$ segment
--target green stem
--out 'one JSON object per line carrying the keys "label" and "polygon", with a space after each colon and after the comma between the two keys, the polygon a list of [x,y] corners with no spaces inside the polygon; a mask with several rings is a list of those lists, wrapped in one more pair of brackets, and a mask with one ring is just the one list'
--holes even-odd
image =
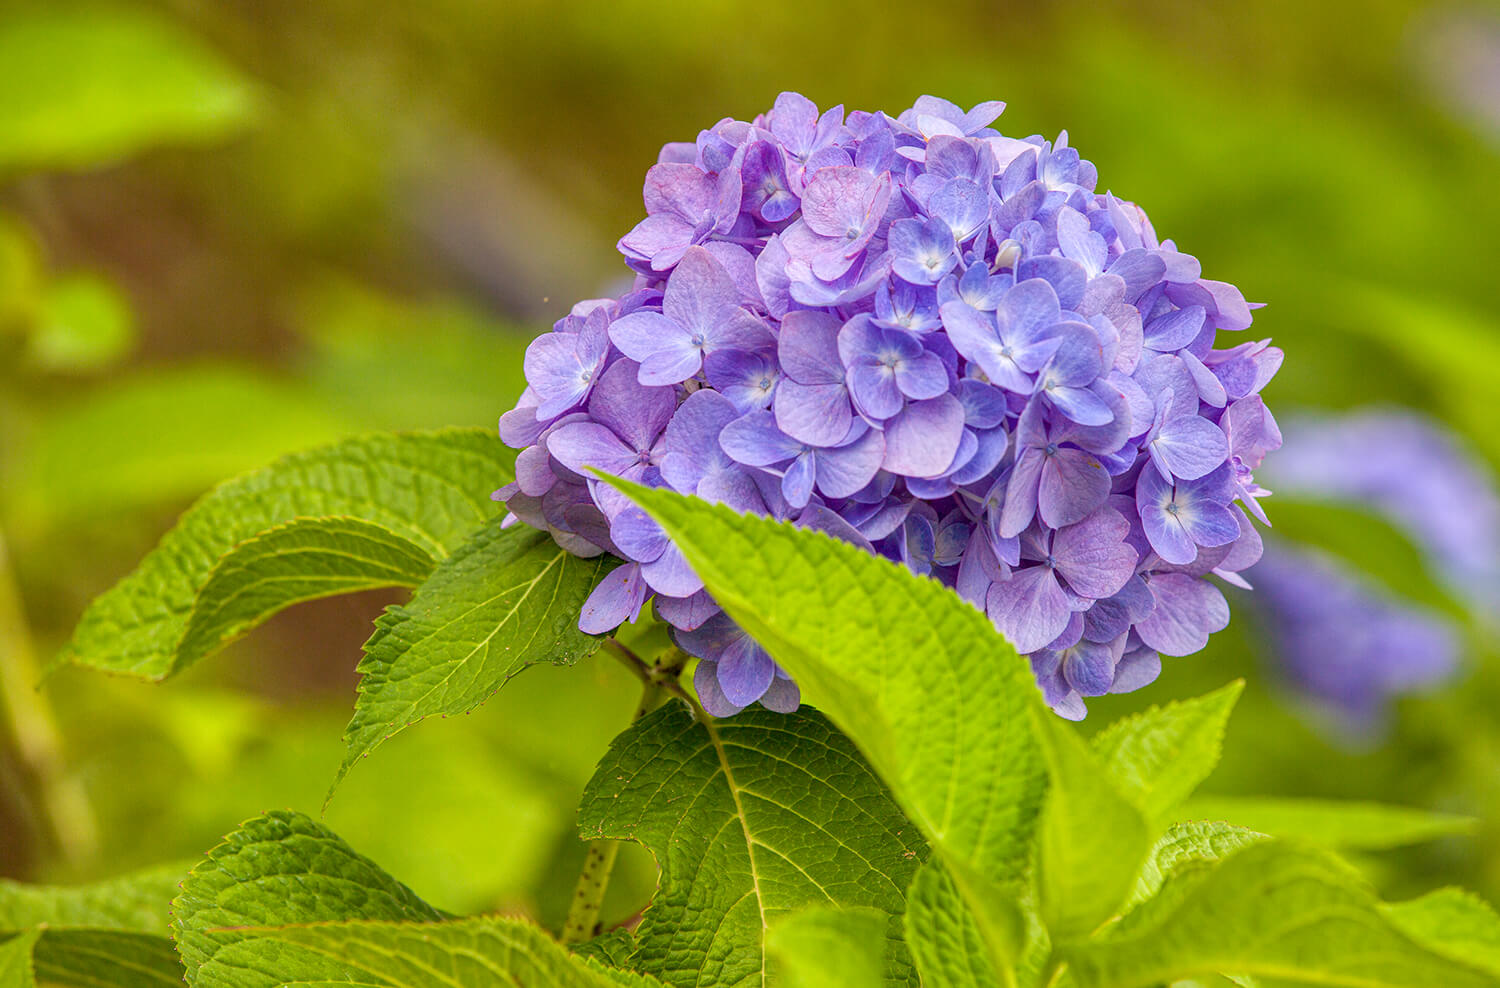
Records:
{"label": "green stem", "polygon": [[93,813],[82,784],[67,773],[62,753],[62,742],[49,705],[39,689],[40,672],[31,643],[21,599],[9,562],[4,535],[0,532],[0,711],[23,769],[32,777],[38,795],[34,807],[43,831],[48,834],[62,857],[72,862],[88,859],[97,849],[98,835]]}
{"label": "green stem", "polygon": [[[598,919],[620,845],[616,840],[600,839],[591,841],[577,882],[560,940],[565,945],[581,943],[596,935]],[[605,644],[606,649],[642,680],[642,697],[632,717],[632,723],[654,710],[669,695],[691,700],[678,681],[686,658],[675,651],[665,656],[668,661],[648,664],[627,647],[610,638]]]}

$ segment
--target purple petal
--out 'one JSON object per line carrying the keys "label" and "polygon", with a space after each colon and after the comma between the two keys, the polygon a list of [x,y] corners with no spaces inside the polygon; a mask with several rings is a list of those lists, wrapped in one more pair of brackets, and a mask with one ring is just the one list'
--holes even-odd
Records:
{"label": "purple petal", "polygon": [[895,376],[887,366],[862,362],[852,366],[848,372],[848,386],[850,395],[858,409],[867,417],[874,420],[884,420],[896,415],[904,407],[905,401],[897,384]]}
{"label": "purple petal", "polygon": [[685,598],[660,596],[656,597],[656,610],[661,619],[683,631],[694,631],[721,612],[717,604],[706,591],[699,591]]}
{"label": "purple petal", "polygon": [[647,588],[640,574],[640,567],[636,564],[626,564],[618,567],[606,575],[584,603],[579,620],[578,628],[588,634],[603,634],[613,630],[627,621],[633,622],[638,616],[645,599]]}
{"label": "purple petal", "polygon": [[744,706],[737,706],[728,700],[718,682],[717,662],[709,661],[700,661],[694,672],[694,688],[700,703],[711,716],[720,718],[732,716],[742,710]]}
{"label": "purple petal", "polygon": [[842,440],[848,433],[853,417],[847,390],[843,382],[828,384],[804,385],[790,379],[784,379],[778,386],[773,401],[775,424],[786,434],[799,442],[814,446],[830,446]]}
{"label": "purple petal", "polygon": [[1115,679],[1116,654],[1111,644],[1083,641],[1065,651],[1062,658],[1061,671],[1064,678],[1073,689],[1082,696],[1100,696],[1108,693]]}
{"label": "purple petal", "polygon": [[1172,418],[1165,421],[1149,444],[1151,455],[1165,466],[1172,476],[1184,480],[1192,480],[1205,476],[1226,461],[1228,454],[1228,444],[1223,432],[1209,420],[1192,415]]}
{"label": "purple petal", "polygon": [[[1038,506],[1040,481],[1049,458],[1042,450],[1032,447],[1020,451],[1008,483],[1000,517],[999,534],[1005,538],[1011,538],[1019,535],[1030,523]],[[1066,507],[1065,515],[1078,510],[1077,506],[1053,505],[1053,511],[1062,511]],[[1078,518],[1086,517],[1088,512],[1083,512]]]}
{"label": "purple petal", "polygon": [[[663,314],[677,324],[686,336],[708,337],[712,334],[723,312],[737,306],[740,298],[739,292],[726,270],[703,247],[691,247],[686,251],[668,279],[663,304]],[[621,350],[630,354],[616,341]]]}
{"label": "purple petal", "polygon": [[728,646],[721,655],[717,663],[717,681],[726,699],[737,706],[746,706],[761,698],[772,683],[775,673],[775,666],[769,655],[747,635],[742,635]]}
{"label": "purple petal", "polygon": [[900,475],[926,477],[937,476],[952,462],[962,438],[964,417],[962,404],[952,394],[945,394],[933,399],[912,402],[899,414],[885,424],[884,468]]}
{"label": "purple petal", "polygon": [[724,452],[737,462],[752,466],[763,467],[783,463],[799,455],[803,448],[802,444],[783,434],[777,427],[772,414],[762,410],[747,413],[724,427],[719,436],[719,443]]}
{"label": "purple petal", "polygon": [[1024,654],[1038,650],[1054,640],[1067,626],[1070,615],[1066,597],[1049,566],[1034,566],[1012,572],[1009,579],[996,583],[990,588],[986,604],[987,615],[1019,652]]}
{"label": "purple petal", "polygon": [[594,422],[575,422],[564,425],[549,436],[548,449],[552,456],[569,469],[585,477],[591,477],[590,466],[616,476],[638,463],[637,454],[622,443],[612,430]]}
{"label": "purple petal", "polygon": [[1204,580],[1181,574],[1169,573],[1152,576],[1148,584],[1157,604],[1150,616],[1136,626],[1137,633],[1147,646],[1163,654],[1177,656],[1188,655],[1201,650],[1207,643],[1209,635],[1226,627],[1230,618],[1228,606],[1219,590]]}
{"label": "purple petal", "polygon": [[654,560],[642,563],[641,568],[642,577],[653,591],[673,597],[686,597],[703,590],[703,582],[690,567],[681,551],[675,544],[667,543],[658,557]]}
{"label": "purple petal", "polygon": [[849,497],[863,488],[873,479],[880,468],[884,457],[886,438],[880,431],[870,429],[854,442],[846,446],[818,450],[815,456],[817,488],[826,496],[840,499]]}
{"label": "purple petal", "polygon": [[790,680],[777,676],[758,701],[764,706],[774,712],[786,714],[795,712],[800,704],[800,691],[797,685]]}
{"label": "purple petal", "polygon": [[638,366],[632,359],[614,361],[600,377],[589,402],[588,414],[597,422],[607,427],[632,449],[642,452],[650,448],[667,425],[677,405],[675,389],[668,387],[649,387],[638,382]]}
{"label": "purple petal", "polygon": [[1130,527],[1128,521],[1117,511],[1106,505],[1081,522],[1061,528],[1054,537],[1052,551],[1058,571],[1076,593],[1096,600],[1112,596],[1124,587],[1132,575],[1138,560],[1135,551],[1124,541]]}
{"label": "purple petal", "polygon": [[1111,477],[1098,459],[1084,451],[1064,447],[1050,455],[1040,454],[1041,461],[1037,499],[1037,508],[1042,521],[1049,527],[1058,528],[1080,522],[1106,502],[1111,486]]}
{"label": "purple petal", "polygon": [[840,357],[838,338],[841,322],[830,314],[805,310],[799,310],[787,314],[782,324],[777,347],[778,359],[784,373],[790,379],[804,385],[843,383],[845,367]]}
{"label": "purple petal", "polygon": [[1145,345],[1151,349],[1160,352],[1173,352],[1183,349],[1197,337],[1204,324],[1206,315],[1203,307],[1195,305],[1173,311],[1149,321],[1144,326]]}

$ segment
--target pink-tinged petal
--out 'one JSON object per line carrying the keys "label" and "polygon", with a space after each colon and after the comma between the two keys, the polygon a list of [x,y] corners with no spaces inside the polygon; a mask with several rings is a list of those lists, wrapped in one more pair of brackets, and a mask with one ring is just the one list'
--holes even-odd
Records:
{"label": "pink-tinged petal", "polygon": [[1096,457],[1082,450],[1062,448],[1050,455],[1037,454],[1041,457],[1037,498],[1037,510],[1042,520],[1048,527],[1059,528],[1082,521],[1104,504],[1109,495],[1111,484],[1109,473]]}
{"label": "pink-tinged petal", "polygon": [[628,564],[617,567],[605,576],[582,606],[578,627],[587,634],[603,634],[613,630],[628,621],[635,622],[646,598],[647,586],[641,577],[639,564]]}
{"label": "pink-tinged petal", "polygon": [[661,596],[656,597],[656,610],[661,619],[681,631],[694,631],[721,612],[717,604],[707,592],[701,590],[685,598]]}
{"label": "pink-tinged petal", "polygon": [[689,335],[709,336],[722,311],[738,305],[739,292],[729,274],[708,251],[701,247],[689,247],[668,279],[663,302],[663,313]]}
{"label": "pink-tinged petal", "polygon": [[1067,600],[1050,567],[1034,566],[1012,572],[1009,579],[994,584],[989,590],[986,609],[990,619],[1020,653],[1030,653],[1042,648],[1055,639],[1067,627],[1070,616]]}
{"label": "pink-tinged petal", "polygon": [[737,706],[728,700],[719,684],[717,662],[709,661],[700,661],[695,670],[693,684],[700,703],[711,716],[721,718],[732,716],[742,710],[744,706]]}
{"label": "pink-tinged petal", "polygon": [[800,704],[800,690],[796,684],[788,679],[776,677],[760,698],[759,702],[768,709],[778,713],[788,714],[796,711]]}
{"label": "pink-tinged petal", "polygon": [[952,394],[944,394],[937,398],[909,403],[903,411],[885,424],[884,468],[896,474],[919,477],[937,476],[952,462],[961,442],[963,430],[963,406]]}
{"label": "pink-tinged petal", "polygon": [[717,679],[726,699],[738,706],[746,706],[761,698],[771,685],[775,675],[775,666],[769,655],[747,635],[742,635],[725,649],[718,660]]}
{"label": "pink-tinged petal", "polygon": [[1205,647],[1211,634],[1228,626],[1229,608],[1221,592],[1205,580],[1179,573],[1153,574],[1148,583],[1157,604],[1150,615],[1136,626],[1136,632],[1146,645],[1163,654],[1177,656],[1193,654]]}
{"label": "pink-tinged petal", "polygon": [[818,450],[814,456],[817,488],[828,497],[840,499],[849,497],[865,487],[876,475],[882,464],[885,448],[885,435],[871,428],[857,440],[847,446]]}
{"label": "pink-tinged petal", "polygon": [[1239,289],[1232,285],[1224,282],[1203,279],[1198,282],[1212,297],[1217,307],[1218,313],[1216,320],[1217,327],[1227,331],[1237,331],[1248,329],[1252,322],[1251,311]]}
{"label": "pink-tinged petal", "polygon": [[1095,600],[1109,597],[1122,590],[1133,574],[1137,561],[1136,553],[1124,541],[1130,530],[1129,522],[1117,511],[1107,506],[1099,509],[1081,522],[1061,528],[1054,538],[1052,550],[1058,570],[1075,592]]}
{"label": "pink-tinged petal", "polygon": [[742,308],[735,307],[721,311],[715,319],[706,338],[705,352],[710,353],[724,349],[748,351],[767,349],[777,341],[763,321]]}
{"label": "pink-tinged petal", "polygon": [[549,436],[548,449],[552,456],[569,469],[585,477],[592,477],[591,467],[616,476],[638,463],[637,454],[623,444],[611,429],[594,422],[577,422],[564,425]]}
{"label": "pink-tinged petal", "polygon": [[629,257],[648,262],[654,271],[665,271],[675,265],[692,241],[695,233],[695,227],[675,216],[657,213],[644,219],[617,243],[622,253]]}
{"label": "pink-tinged petal", "polygon": [[756,260],[756,281],[769,313],[776,318],[788,317],[791,300],[789,289],[790,282],[786,269],[790,258],[779,236],[772,236]]}

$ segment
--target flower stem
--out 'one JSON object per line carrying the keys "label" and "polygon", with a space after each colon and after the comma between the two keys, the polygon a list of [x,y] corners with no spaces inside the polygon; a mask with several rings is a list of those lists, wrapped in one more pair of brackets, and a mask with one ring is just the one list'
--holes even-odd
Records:
{"label": "flower stem", "polygon": [[37,686],[40,676],[21,601],[9,561],[4,536],[0,532],[0,713],[24,773],[28,775],[37,795],[32,805],[39,831],[45,832],[63,858],[74,863],[89,858],[97,848],[98,834],[91,806],[80,782],[67,773],[62,753],[62,742],[49,705]]}
{"label": "flower stem", "polygon": [[[590,842],[583,866],[580,872],[562,933],[561,942],[566,945],[581,943],[595,936],[600,912],[620,845],[616,840],[598,839]],[[669,695],[693,701],[677,681],[687,658],[674,649],[655,663],[647,663],[628,648],[611,638],[605,644],[606,649],[642,680],[643,687],[641,699],[631,719],[632,724],[653,710]]]}

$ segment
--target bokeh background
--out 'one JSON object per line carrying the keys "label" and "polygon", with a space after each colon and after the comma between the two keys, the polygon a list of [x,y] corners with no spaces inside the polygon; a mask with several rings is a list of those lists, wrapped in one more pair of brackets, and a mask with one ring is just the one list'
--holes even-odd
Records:
{"label": "bokeh background", "polygon": [[[1478,833],[1361,860],[1393,898],[1456,880],[1500,897],[1500,656],[1497,651],[1494,473],[1500,462],[1500,246],[1500,6],[1479,4],[1281,0],[1231,5],[1169,0],[1011,4],[958,1],[892,11],[798,2],[435,0],[420,5],[347,0],[170,0],[105,6],[14,0],[0,4],[0,685],[8,709],[0,762],[0,876],[77,881],[198,855],[242,820],[274,806],[318,812],[339,757],[368,623],[400,593],[374,593],[299,606],[169,684],[152,685],[66,670],[30,688],[89,600],[127,572],[198,493],[280,454],[369,430],[493,424],[520,392],[524,344],[579,299],[616,291],[628,278],[613,243],[641,217],[640,180],[664,141],[687,140],[725,115],[748,119],[792,88],[827,106],[900,111],[919,94],[1010,103],[997,126],[1010,136],[1067,131],[1109,189],[1146,207],[1160,233],[1262,302],[1251,338],[1272,337],[1288,359],[1266,394],[1292,444],[1302,417],[1378,408],[1432,424],[1410,441],[1375,426],[1352,458],[1401,478],[1447,469],[1401,455],[1439,443],[1467,474],[1411,509],[1473,550],[1462,574],[1387,511],[1300,484],[1267,503],[1282,546],[1321,546],[1372,600],[1401,601],[1450,635],[1452,668],[1393,635],[1318,630],[1293,643],[1266,600],[1235,591],[1232,627],[1139,694],[1092,703],[1088,729],[1129,710],[1248,679],[1212,791],[1373,799],[1478,816]],[[581,857],[571,810],[596,758],[637,700],[629,678],[602,657],[569,670],[533,669],[474,714],[406,731],[352,773],[324,818],[352,844],[446,910],[512,909],[557,922]],[[643,906],[655,881],[649,858],[627,853],[604,918],[617,921]],[[1319,697],[1299,687],[1322,656],[1342,671]],[[1384,683],[1354,716],[1337,685],[1364,682]]]}

